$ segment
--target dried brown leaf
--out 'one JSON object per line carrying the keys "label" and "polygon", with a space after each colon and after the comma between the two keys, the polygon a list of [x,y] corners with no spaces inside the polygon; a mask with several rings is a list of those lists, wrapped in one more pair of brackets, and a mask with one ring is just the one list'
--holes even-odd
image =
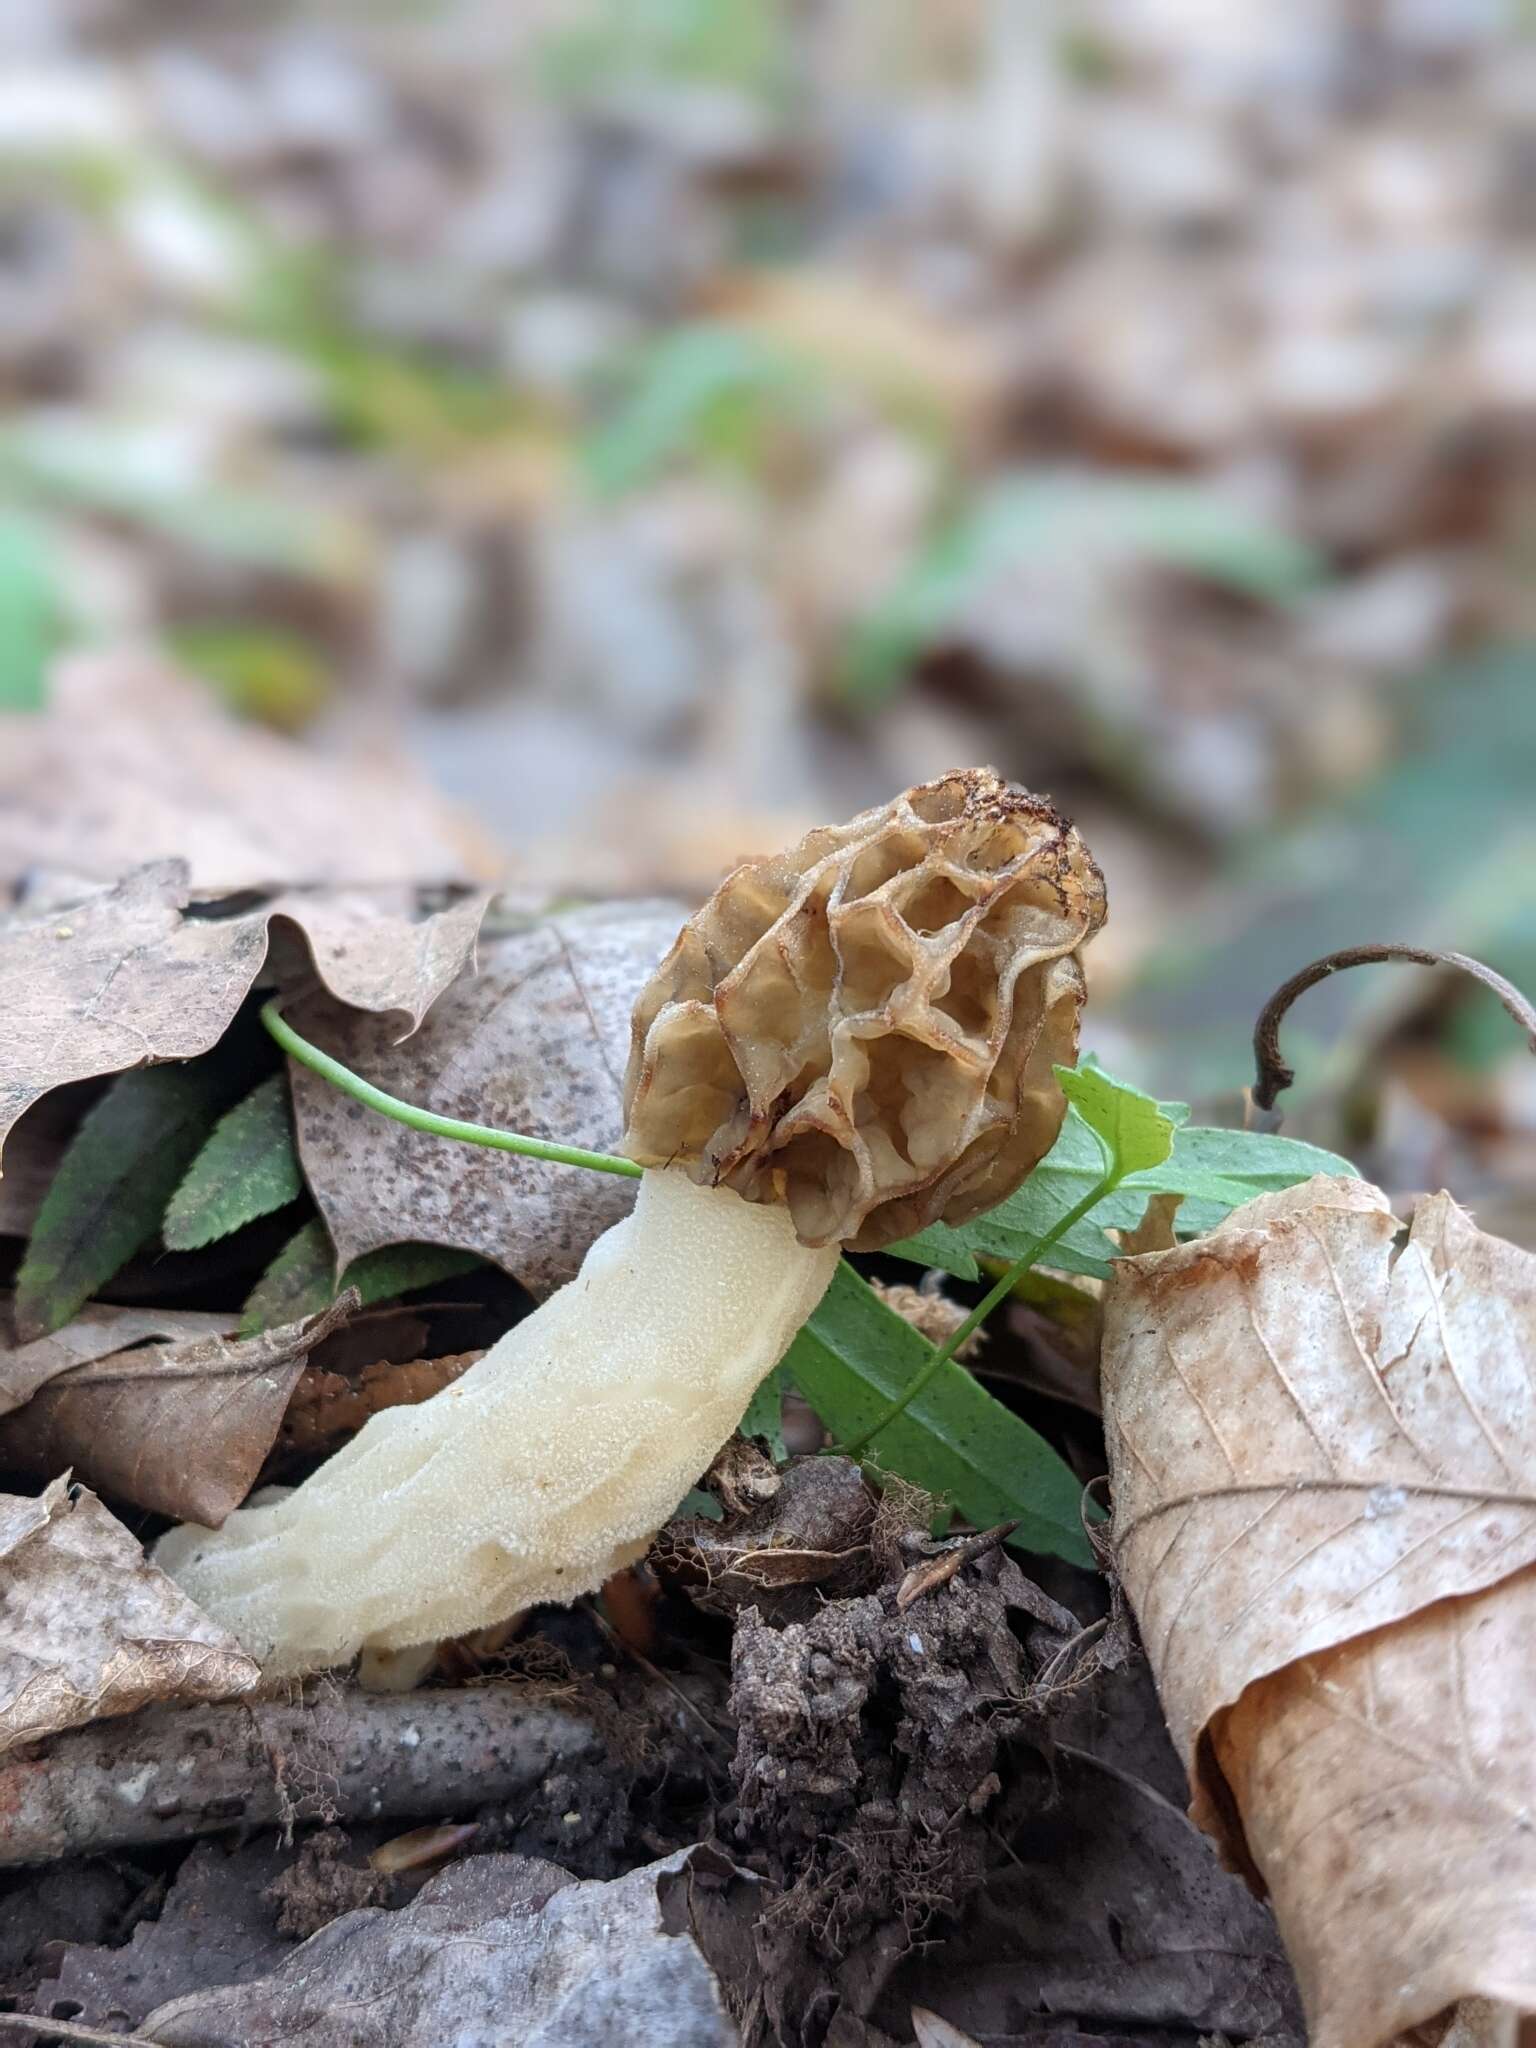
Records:
{"label": "dried brown leaf", "polygon": [[1329,2048],[1372,2048],[1464,1997],[1536,1997],[1511,1960],[1532,1951],[1536,1858],[1522,1836],[1536,1793],[1527,1678],[1532,1563],[1536,1563],[1536,1405],[1530,1399],[1530,1358],[1536,1347],[1536,1257],[1482,1233],[1445,1194],[1421,1201],[1405,1234],[1376,1188],[1322,1177],[1244,1206],[1207,1239],[1117,1263],[1106,1299],[1104,1381],[1117,1562],[1139,1620],[1174,1737],[1193,1776],[1196,1817],[1270,1886],[1302,1980],[1315,2040]]}
{"label": "dried brown leaf", "polygon": [[107,883],[142,865],[177,858],[188,863],[190,889],[199,897],[320,885],[343,888],[494,881],[501,863],[468,823],[408,763],[330,758],[224,714],[206,687],[140,653],[79,655],[58,665],[51,679],[48,714],[0,716],[0,889],[37,868]]}
{"label": "dried brown leaf", "polygon": [[608,1882],[576,1881],[569,1872],[538,1859],[504,1855],[468,1857],[428,1883],[411,1904],[395,1912],[357,1911],[337,1920],[266,1977],[172,2000],[146,2017],[143,2031],[168,2047],[241,2048],[248,2042],[303,2042],[306,2048],[393,2048],[426,2042],[515,2041],[529,2048],[556,2048],[556,2043],[674,2040],[691,2048],[735,2048],[736,2031],[726,2016],[714,1977],[690,1935],[666,1931],[657,1894],[662,1879],[687,1870],[694,1851],[685,1851]]}
{"label": "dried brown leaf", "polygon": [[[228,1331],[229,1318],[199,1317],[203,1329],[176,1342],[121,1349],[59,1372],[0,1425],[0,1463],[41,1477],[71,1466],[101,1490],[166,1516],[216,1527],[248,1494],[273,1444],[309,1351],[356,1309],[357,1297],[351,1289],[322,1314],[242,1340],[206,1330]],[[175,1330],[177,1317],[130,1310],[140,1332]],[[11,1355],[20,1358],[58,1343],[67,1331]]]}
{"label": "dried brown leaf", "polygon": [[67,1476],[54,1480],[40,1498],[0,1495],[0,1567],[5,1577],[5,1599],[0,1604],[0,1753],[99,1717],[129,1713],[152,1701],[213,1701],[250,1690],[260,1673],[238,1644],[145,1559],[138,1543],[89,1491],[71,1487]]}
{"label": "dried brown leaf", "polygon": [[1306,1998],[1315,2048],[1387,2041],[1475,1994],[1526,2011],[1536,2010],[1536,1697],[1530,1678],[1531,1643],[1536,1639],[1536,1573],[1528,1570],[1477,1594],[1438,1603],[1403,1622],[1297,1663],[1251,1687],[1216,1727],[1217,1757],[1244,1817],[1249,1848],[1264,1874]]}
{"label": "dried brown leaf", "polygon": [[[0,1417],[28,1403],[53,1377],[153,1339],[190,1339],[221,1334],[230,1328],[230,1318],[206,1312],[146,1308],[90,1302],[62,1329],[26,1344],[0,1346]],[[0,1333],[9,1329],[11,1296],[0,1296]]]}
{"label": "dried brown leaf", "polygon": [[272,921],[292,923],[308,940],[316,971],[333,994],[358,1007],[388,1012],[393,1033],[412,1025],[470,958],[488,897],[478,892],[434,915],[419,917],[414,890],[276,894],[244,914],[212,918],[187,914],[191,901],[187,863],[170,858],[144,867],[62,909],[19,911],[0,925],[0,1012],[8,1021],[0,1056],[0,1139],[27,1107],[68,1082],[207,1051],[221,1038],[267,959]]}
{"label": "dried brown leaf", "polygon": [[[683,909],[667,903],[616,903],[558,915],[482,943],[478,972],[448,987],[418,1032],[403,1042],[388,1023],[315,1004],[293,1012],[295,1027],[380,1087],[433,1111],[598,1149],[612,1149],[623,1125],[622,1090],[633,1000],[677,932]],[[405,1217],[413,1240],[481,1253],[542,1296],[573,1276],[590,1241],[630,1208],[633,1183],[436,1138],[366,1113],[307,1070],[293,1068],[295,1119],[304,1171],[343,1263],[400,1238]]]}

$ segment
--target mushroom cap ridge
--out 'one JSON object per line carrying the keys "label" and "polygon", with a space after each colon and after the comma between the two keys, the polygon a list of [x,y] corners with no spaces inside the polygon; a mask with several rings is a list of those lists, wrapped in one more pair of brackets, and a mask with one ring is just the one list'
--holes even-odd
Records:
{"label": "mushroom cap ridge", "polygon": [[738,866],[685,926],[636,1002],[625,1091],[625,1151],[644,1166],[682,1166],[697,1183],[728,1186],[749,1200],[784,1202],[802,1243],[875,1250],[941,1219],[956,1224],[1002,1201],[1052,1147],[1066,1108],[1051,1067],[1074,1062],[1084,985],[1078,953],[1105,920],[1104,881],[1077,832],[1049,803],[983,769],[961,769],[914,788],[841,826],[816,828],[791,849]]}

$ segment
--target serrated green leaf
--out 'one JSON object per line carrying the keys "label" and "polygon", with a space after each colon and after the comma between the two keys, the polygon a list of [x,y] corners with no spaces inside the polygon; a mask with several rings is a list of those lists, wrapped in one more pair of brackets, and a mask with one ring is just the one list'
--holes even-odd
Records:
{"label": "serrated green leaf", "polygon": [[[1085,1565],[1093,1561],[1080,1522],[1081,1484],[1043,1438],[994,1398],[961,1366],[951,1360],[903,1413],[884,1427],[876,1443],[882,1467],[951,1502],[980,1528],[1016,1518],[1020,1526],[1011,1541],[1024,1548],[1051,1552]],[[880,1416],[934,1357],[934,1346],[878,1298],[851,1267],[841,1264],[823,1301],[796,1337],[784,1363],[805,1398],[840,1439],[852,1440]]]}
{"label": "serrated green leaf", "polygon": [[1086,1064],[1076,1069],[1058,1065],[1053,1070],[1064,1095],[1103,1147],[1106,1171],[1117,1184],[1133,1174],[1160,1166],[1172,1153],[1175,1123],[1152,1097],[1110,1076],[1101,1066]]}
{"label": "serrated green leaf", "polygon": [[248,1336],[325,1309],[345,1287],[356,1287],[364,1307],[385,1301],[479,1267],[484,1262],[472,1254],[424,1244],[406,1243],[382,1247],[353,1261],[338,1280],[334,1247],[322,1219],[316,1218],[302,1228],[274,1258],[245,1302],[239,1333]]}
{"label": "serrated green leaf", "polygon": [[222,1064],[211,1057],[138,1069],[119,1075],[87,1114],[66,1151],[40,1208],[16,1282],[15,1319],[22,1342],[57,1330],[156,1235],[168,1201],[203,1142],[230,1089]]}
{"label": "serrated green leaf", "polygon": [[293,1133],[286,1073],[273,1073],[221,1118],[175,1191],[165,1214],[163,1236],[168,1249],[195,1250],[285,1206],[302,1192],[303,1184]]}
{"label": "serrated green leaf", "polygon": [[782,1400],[789,1383],[786,1367],[781,1362],[758,1387],[739,1425],[740,1435],[766,1439],[774,1464],[782,1464],[788,1456],[782,1429]]}

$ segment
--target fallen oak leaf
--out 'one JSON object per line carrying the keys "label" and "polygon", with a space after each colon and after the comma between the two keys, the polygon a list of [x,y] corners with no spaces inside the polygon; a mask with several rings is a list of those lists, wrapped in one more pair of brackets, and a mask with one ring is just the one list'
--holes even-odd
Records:
{"label": "fallen oak leaf", "polygon": [[[1529,1399],[1529,1358],[1536,1341],[1536,1258],[1479,1231],[1447,1195],[1421,1201],[1405,1236],[1379,1189],[1327,1177],[1241,1207],[1210,1238],[1117,1263],[1106,1297],[1104,1400],[1115,1495],[1114,1547],[1176,1742],[1192,1774],[1195,1815],[1238,1864],[1264,1875],[1298,1965],[1316,2041],[1328,2048],[1372,2048],[1465,1998],[1510,1994],[1509,1955],[1530,1949],[1536,1852],[1498,1826],[1469,1758],[1487,1747],[1468,1738],[1484,1694],[1491,1723],[1517,1724],[1504,1696],[1525,1670],[1467,1669],[1468,1609],[1476,1604],[1486,1646],[1507,1631],[1503,1602],[1525,1607],[1536,1550],[1536,1414]],[[1503,1871],[1499,1888],[1444,1862],[1443,1842],[1478,1840]],[[1532,1745],[1524,1738],[1507,1760],[1529,1807]],[[1335,1850],[1323,1884],[1317,1859],[1326,1843]],[[1403,1796],[1380,1798],[1387,1771]],[[1341,1718],[1349,1739],[1323,1740]],[[1305,1827],[1283,1806],[1302,1799]]]}
{"label": "fallen oak leaf", "polygon": [[357,1310],[357,1295],[349,1291],[318,1315],[245,1339],[205,1333],[98,1357],[53,1376],[24,1407],[0,1421],[0,1464],[42,1476],[72,1466],[103,1491],[155,1512],[216,1527],[247,1496],[271,1449],[309,1352]]}
{"label": "fallen oak leaf", "polygon": [[187,861],[169,858],[143,867],[62,907],[15,911],[0,922],[0,1009],[9,1024],[0,1053],[0,1142],[24,1110],[65,1083],[163,1061],[190,1059],[212,1048],[227,1030],[268,957],[272,925],[291,924],[305,938],[315,971],[332,994],[350,1005],[390,1015],[392,1033],[413,1026],[470,959],[489,894],[481,890],[423,918],[416,889],[319,893],[288,890],[228,916],[196,914]]}
{"label": "fallen oak leaf", "polygon": [[156,1701],[209,1701],[243,1693],[255,1685],[260,1671],[231,1635],[196,1607],[174,1583],[146,1561],[138,1543],[92,1493],[56,1478],[39,1498],[0,1494],[0,1559],[5,1571],[5,1599],[0,1605],[0,1753],[98,1718],[128,1713]]}
{"label": "fallen oak leaf", "polygon": [[[314,1002],[293,1013],[293,1027],[374,1084],[428,1110],[609,1151],[624,1124],[622,1091],[634,998],[677,934],[678,906],[647,902],[610,904],[553,916],[483,942],[477,974],[452,983],[415,1034],[403,1042],[385,1022]],[[502,1152],[454,1143],[363,1112],[315,1073],[291,1063],[295,1120],[304,1172],[343,1265],[399,1240],[402,1215],[422,1242],[478,1254],[502,1266],[540,1297],[573,1275],[589,1243],[633,1204],[632,1184]]]}
{"label": "fallen oak leaf", "polygon": [[337,1919],[266,1976],[174,1999],[147,2015],[144,2030],[167,2047],[233,2048],[255,2039],[270,2045],[302,2041],[310,2048],[397,2048],[424,2041],[508,2040],[539,2048],[577,2041],[673,2040],[690,2048],[734,2048],[738,2039],[712,1972],[690,1934],[667,1930],[657,1892],[665,1879],[687,1872],[699,1851],[687,1849],[610,1881],[582,1880],[542,1859],[505,1855],[470,1857],[430,1880],[413,1901],[395,1912],[355,1911]]}

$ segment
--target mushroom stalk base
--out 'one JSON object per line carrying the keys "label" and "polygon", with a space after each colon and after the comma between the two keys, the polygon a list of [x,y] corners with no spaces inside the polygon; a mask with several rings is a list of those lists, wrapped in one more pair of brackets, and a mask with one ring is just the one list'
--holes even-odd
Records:
{"label": "mushroom stalk base", "polygon": [[344,1662],[363,1646],[390,1650],[481,1629],[537,1602],[571,1601],[635,1558],[709,1463],[832,1280],[839,1249],[803,1247],[785,1209],[694,1184],[679,1168],[646,1172],[632,1213],[593,1244],[576,1278],[510,1331],[467,1374],[427,1402],[377,1413],[345,1448],[280,1503],[235,1512],[217,1532],[186,1524],[162,1538],[154,1560],[274,1673],[298,1673]]}

